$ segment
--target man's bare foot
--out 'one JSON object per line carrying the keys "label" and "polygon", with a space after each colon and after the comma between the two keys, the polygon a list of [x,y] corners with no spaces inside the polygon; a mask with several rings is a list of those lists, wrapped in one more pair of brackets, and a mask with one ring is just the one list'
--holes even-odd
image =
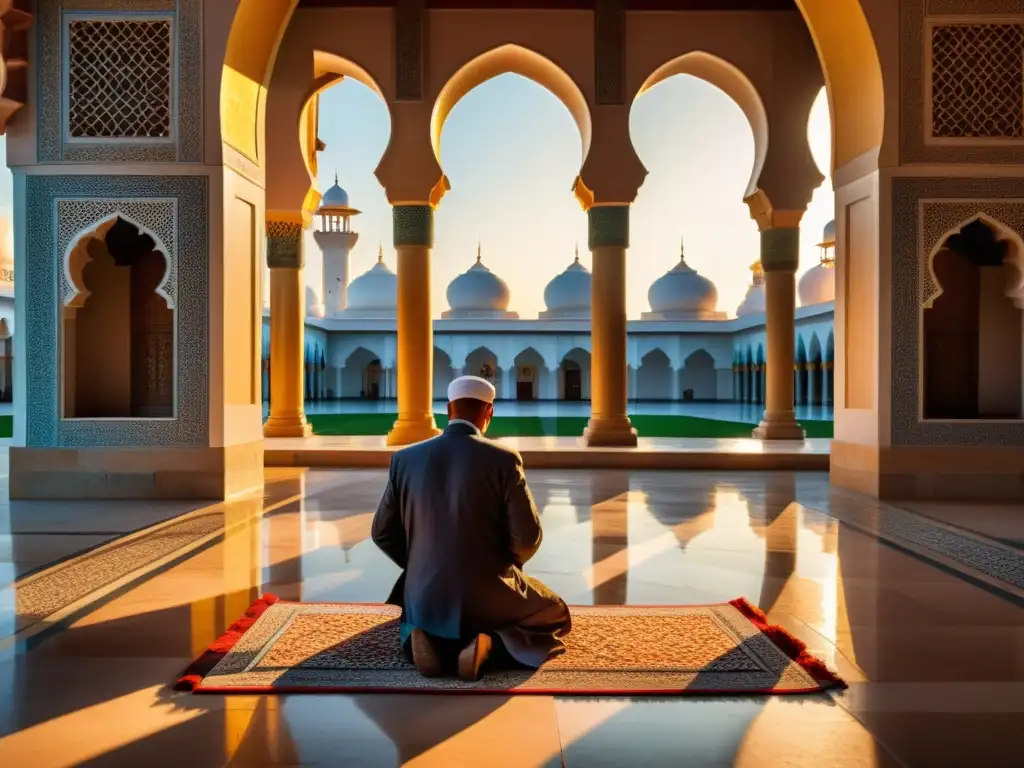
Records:
{"label": "man's bare foot", "polygon": [[410,639],[411,648],[414,664],[418,672],[425,677],[438,677],[442,671],[441,661],[430,639],[422,629],[413,629]]}
{"label": "man's bare foot", "polygon": [[468,682],[473,682],[479,679],[481,666],[485,663],[491,652],[492,646],[492,641],[489,635],[480,634],[460,652],[458,659],[458,673],[461,680]]}

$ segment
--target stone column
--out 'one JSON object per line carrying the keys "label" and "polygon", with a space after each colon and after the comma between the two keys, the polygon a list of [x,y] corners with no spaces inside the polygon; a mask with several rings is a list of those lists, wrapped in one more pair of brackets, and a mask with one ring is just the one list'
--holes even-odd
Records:
{"label": "stone column", "polygon": [[793,389],[793,363],[795,352],[795,307],[796,287],[795,274],[799,258],[799,215],[796,215],[796,226],[777,227],[761,230],[761,260],[765,273],[766,311],[766,376],[765,411],[761,424],[752,432],[755,438],[773,440],[802,440],[806,435],[795,419]]}
{"label": "stone column", "polygon": [[303,263],[302,237],[303,227],[299,222],[267,219],[267,260],[270,271],[271,310],[270,315],[270,415],[264,426],[264,437],[308,437],[312,429],[305,418],[304,400],[305,347],[304,342],[305,294],[302,271]]}
{"label": "stone column", "polygon": [[823,369],[823,383],[822,404],[825,406],[833,406],[834,394],[833,387],[834,364],[831,361],[822,363]]}
{"label": "stone column", "polygon": [[387,445],[406,445],[422,441],[440,433],[433,416],[433,334],[430,295],[430,259],[433,235],[432,207],[425,205],[393,205],[393,233],[397,256],[397,353],[396,370],[397,378],[398,418],[387,438]]}
{"label": "stone column", "polygon": [[588,446],[637,446],[637,434],[627,415],[628,378],[626,316],[626,253],[629,242],[629,205],[602,205],[589,208],[589,246],[592,252],[592,286],[591,337],[592,341],[591,416],[583,436]]}

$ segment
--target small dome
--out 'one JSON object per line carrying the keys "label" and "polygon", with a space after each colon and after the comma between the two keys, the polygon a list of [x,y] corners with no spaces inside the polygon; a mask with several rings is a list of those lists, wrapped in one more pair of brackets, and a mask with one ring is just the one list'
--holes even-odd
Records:
{"label": "small dome", "polygon": [[503,317],[514,316],[514,313],[509,313],[510,291],[506,283],[482,264],[480,247],[478,246],[476,263],[465,272],[458,276],[449,284],[446,294],[450,309],[441,316],[446,317]]}
{"label": "small dome", "polygon": [[753,280],[742,302],[737,309],[736,313],[737,317],[742,317],[766,313],[766,299],[764,281],[764,270],[759,260],[750,266],[753,274]]}
{"label": "small dome", "polygon": [[822,237],[822,241],[819,245],[819,247],[834,247],[836,242],[836,225],[835,220],[831,220],[824,226]]}
{"label": "small dome", "polygon": [[378,261],[371,269],[354,279],[349,285],[347,306],[343,313],[358,312],[373,312],[394,314],[397,309],[397,277],[383,261],[383,253],[381,248],[378,255]]}
{"label": "small dome", "polygon": [[347,192],[339,185],[337,172],[336,171],[334,183],[322,196],[320,206],[321,209],[345,209],[349,208],[349,197]]}
{"label": "small dome", "polygon": [[567,268],[548,283],[544,291],[544,299],[546,310],[540,314],[540,318],[589,318],[591,306],[591,272],[579,262],[578,246],[575,259]]}
{"label": "small dome", "polygon": [[808,306],[835,300],[835,274],[834,263],[824,261],[806,272],[800,279],[798,285],[798,293],[801,306]]}
{"label": "small dome", "polygon": [[717,290],[713,282],[701,276],[686,263],[684,250],[681,244],[679,262],[675,267],[653,283],[648,291],[648,298],[651,309],[648,319],[662,319],[695,320],[718,319],[721,314],[717,309]]}

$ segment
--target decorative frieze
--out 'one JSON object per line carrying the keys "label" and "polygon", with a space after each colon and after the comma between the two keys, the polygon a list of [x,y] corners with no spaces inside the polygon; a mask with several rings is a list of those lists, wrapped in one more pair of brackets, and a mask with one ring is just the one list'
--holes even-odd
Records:
{"label": "decorative frieze", "polygon": [[588,243],[591,250],[603,247],[614,247],[629,248],[629,220],[630,208],[627,204],[620,206],[593,206],[587,211],[588,217]]}
{"label": "decorative frieze", "polygon": [[393,241],[396,247],[408,246],[433,247],[433,209],[428,205],[396,205],[392,207],[393,217]]}
{"label": "decorative frieze", "polygon": [[761,231],[760,260],[764,272],[786,272],[795,273],[799,263],[799,240],[800,230],[796,228],[773,228]]}
{"label": "decorative frieze", "polygon": [[302,242],[303,226],[298,222],[267,219],[267,263],[269,268],[281,268],[302,269],[304,265]]}

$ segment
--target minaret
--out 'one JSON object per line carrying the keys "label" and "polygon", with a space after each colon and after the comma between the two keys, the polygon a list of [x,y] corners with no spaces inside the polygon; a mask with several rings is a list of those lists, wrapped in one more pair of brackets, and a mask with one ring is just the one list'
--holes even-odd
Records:
{"label": "minaret", "polygon": [[317,213],[320,218],[320,225],[313,237],[322,250],[323,264],[322,312],[316,314],[326,317],[336,317],[347,307],[347,291],[350,279],[349,260],[350,253],[358,241],[358,233],[351,230],[350,218],[361,212],[350,207],[347,193],[340,187],[336,171],[334,184],[324,195]]}

